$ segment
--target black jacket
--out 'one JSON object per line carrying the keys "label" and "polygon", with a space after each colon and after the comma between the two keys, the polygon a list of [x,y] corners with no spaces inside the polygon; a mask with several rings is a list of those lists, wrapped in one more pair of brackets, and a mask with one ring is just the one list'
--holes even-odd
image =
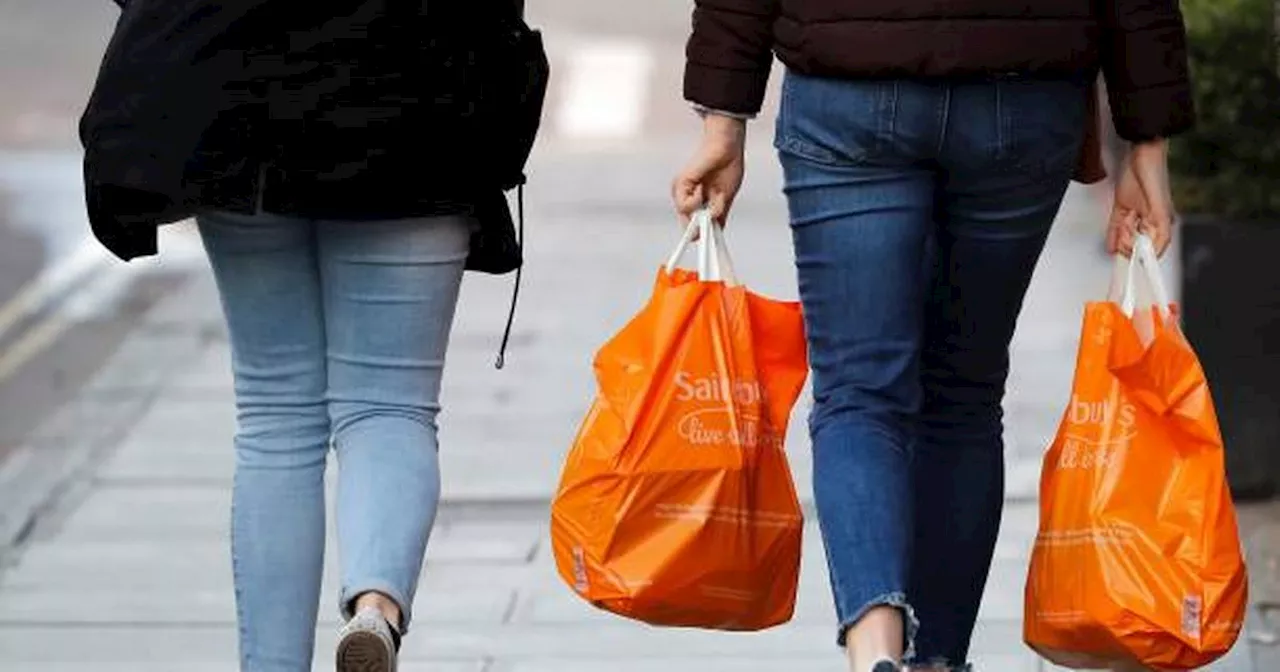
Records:
{"label": "black jacket", "polygon": [[483,225],[473,244],[471,268],[494,272],[510,271],[521,263],[504,192],[523,183],[523,167],[538,127],[549,70],[539,34],[524,25],[520,0],[475,3],[452,0],[327,0],[323,3],[271,0],[116,0],[123,8],[81,123],[87,204],[94,233],[113,253],[125,259],[156,253],[156,226],[210,210],[271,213],[321,219],[371,220],[473,212]]}
{"label": "black jacket", "polygon": [[705,107],[752,114],[760,109],[775,52],[791,69],[811,75],[850,78],[965,78],[1011,73],[1094,78],[1100,68],[1105,74],[1115,125],[1120,135],[1132,142],[1171,136],[1188,129],[1194,121],[1185,28],[1177,0],[783,0],[695,0],[692,34],[687,46],[685,97]]}

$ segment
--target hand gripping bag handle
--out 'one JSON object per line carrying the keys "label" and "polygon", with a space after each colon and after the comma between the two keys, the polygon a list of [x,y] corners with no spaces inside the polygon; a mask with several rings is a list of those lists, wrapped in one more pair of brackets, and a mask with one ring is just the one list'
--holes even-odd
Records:
{"label": "hand gripping bag handle", "polygon": [[1127,259],[1122,255],[1115,256],[1111,289],[1108,296],[1111,301],[1119,304],[1123,313],[1128,317],[1132,317],[1137,306],[1139,270],[1142,270],[1142,278],[1148,291],[1162,318],[1169,319],[1171,300],[1160,267],[1160,262],[1151,238],[1144,234],[1139,234],[1136,239],[1132,256]]}
{"label": "hand gripping bag handle", "polygon": [[702,282],[722,282],[731,286],[738,284],[736,273],[728,251],[722,228],[713,221],[708,210],[702,209],[695,212],[681,239],[666,264],[666,270],[669,274],[676,269],[691,244],[697,244],[697,275]]}

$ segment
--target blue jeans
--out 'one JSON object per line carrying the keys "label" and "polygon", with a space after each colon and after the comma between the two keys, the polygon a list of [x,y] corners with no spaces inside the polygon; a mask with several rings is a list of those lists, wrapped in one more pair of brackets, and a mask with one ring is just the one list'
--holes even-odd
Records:
{"label": "blue jeans", "polygon": [[814,458],[814,491],[840,626],[840,639],[873,606],[901,607],[907,620],[907,662],[963,670],[999,527],[1003,497],[1002,401],[1009,365],[1008,349],[1027,287],[1072,174],[1085,127],[1085,82],[1006,79],[967,83],[831,80],[787,74],[775,140],[783,167],[813,371],[814,405],[810,421]]}
{"label": "blue jeans", "polygon": [[348,618],[353,598],[372,590],[397,601],[406,627],[439,497],[436,413],[445,353],[469,244],[470,221],[459,217],[373,222],[314,222],[271,216],[205,215],[197,220],[219,289],[230,335],[237,407],[236,461],[232,519],[232,552],[240,634],[241,671],[247,672],[305,672],[310,671],[326,539],[324,474],[331,442],[338,462],[336,519],[342,568],[340,607]]}

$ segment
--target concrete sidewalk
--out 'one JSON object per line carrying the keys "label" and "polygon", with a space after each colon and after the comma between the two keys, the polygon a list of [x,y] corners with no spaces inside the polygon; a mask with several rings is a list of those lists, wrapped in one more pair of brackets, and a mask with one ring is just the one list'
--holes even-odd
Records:
{"label": "concrete sidewalk", "polygon": [[[655,148],[616,158],[605,171],[598,156],[565,153],[542,155],[529,195],[530,264],[507,371],[491,368],[505,313],[510,279],[468,278],[453,341],[441,420],[445,502],[419,595],[417,629],[406,641],[405,672],[543,672],[681,670],[816,672],[841,669],[818,531],[809,529],[798,613],[793,624],[754,636],[654,630],[625,622],[582,605],[556,578],[546,540],[545,511],[565,452],[593,392],[590,353],[639,306],[676,235],[664,198],[672,151]],[[0,497],[6,505],[0,527],[22,542],[2,559],[8,566],[0,581],[0,667],[48,672],[136,672],[232,670],[236,659],[233,595],[226,546],[233,418],[227,345],[208,273],[197,267],[185,288],[147,315],[128,342],[75,402],[30,438],[17,459],[0,466]],[[1018,334],[1008,410],[1010,470],[1009,505],[975,644],[975,658],[982,672],[1029,672],[1046,669],[1021,643],[1022,590],[1028,552],[1036,527],[1035,492],[1039,454],[1053,434],[1072,373],[1081,304],[1105,291],[1110,263],[1100,255],[1098,226],[1106,205],[1096,192],[1073,191],[1037,278]],[[739,272],[754,289],[786,298],[796,294],[776,166],[759,150],[729,233]],[[329,669],[335,629],[333,563],[329,563],[316,669]],[[808,447],[799,407],[788,443],[802,497],[810,494]],[[1250,672],[1249,651],[1243,646],[1215,670]],[[166,231],[174,244],[191,243],[190,231]]]}

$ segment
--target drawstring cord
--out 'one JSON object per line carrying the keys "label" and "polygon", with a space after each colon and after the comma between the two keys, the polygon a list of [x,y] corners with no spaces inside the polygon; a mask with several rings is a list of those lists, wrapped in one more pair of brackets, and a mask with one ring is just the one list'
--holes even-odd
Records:
{"label": "drawstring cord", "polygon": [[510,307],[498,355],[495,364],[495,369],[502,370],[506,362],[506,354],[513,328],[521,283],[522,272],[524,264],[523,254],[524,222],[524,201],[523,194],[524,186],[523,182],[517,187],[517,219],[518,223],[517,246],[522,257],[520,265],[516,268],[516,272]]}

